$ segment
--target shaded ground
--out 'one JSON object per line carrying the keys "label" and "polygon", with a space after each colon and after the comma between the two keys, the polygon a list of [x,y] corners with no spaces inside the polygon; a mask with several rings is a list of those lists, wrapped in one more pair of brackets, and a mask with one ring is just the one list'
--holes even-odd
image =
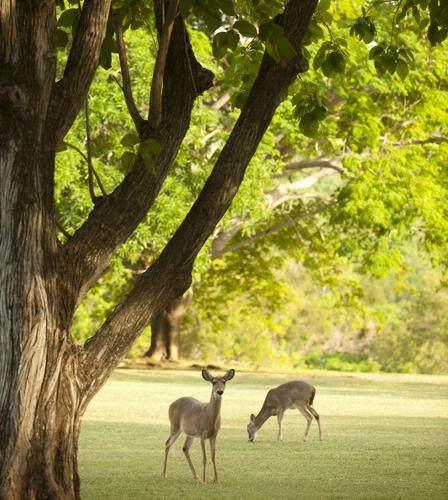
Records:
{"label": "shaded ground", "polygon": [[[174,498],[219,499],[354,498],[410,498],[429,499],[448,498],[448,377],[417,376],[324,374],[317,376],[304,376],[256,374],[237,374],[234,380],[228,383],[223,402],[222,423],[217,450],[221,484],[217,486],[193,481],[181,449],[184,437],[180,437],[172,449],[168,465],[168,480],[160,477],[164,443],[169,433],[167,410],[170,402],[181,396],[190,395],[205,401],[209,399],[211,386],[201,379],[200,372],[184,371],[170,371],[118,370],[92,402],[83,420],[80,447],[80,466],[83,499],[169,499]],[[321,416],[324,430],[324,443],[317,440],[317,426],[313,423],[310,439],[305,445],[299,442],[306,423],[298,411],[289,410],[284,417],[284,443],[276,443],[276,418],[271,418],[260,431],[257,443],[247,443],[246,427],[250,412],[258,412],[267,389],[285,381],[300,378],[306,379],[318,387],[314,406]],[[198,471],[201,463],[200,445],[196,439],[191,454]],[[212,480],[212,471],[209,463],[208,476]]]}

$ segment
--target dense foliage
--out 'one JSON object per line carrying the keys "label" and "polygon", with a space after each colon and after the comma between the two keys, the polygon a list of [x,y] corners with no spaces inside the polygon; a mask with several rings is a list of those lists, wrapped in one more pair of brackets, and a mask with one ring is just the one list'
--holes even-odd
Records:
{"label": "dense foliage", "polygon": [[[194,301],[186,321],[183,342],[184,356],[234,360],[261,365],[267,360],[289,366],[311,365],[332,368],[436,371],[448,369],[443,362],[447,341],[444,336],[443,291],[436,292],[446,263],[447,213],[447,57],[440,44],[446,36],[447,9],[443,2],[337,2],[321,1],[307,38],[305,54],[312,68],[290,88],[288,99],[280,107],[249,168],[244,182],[229,212],[197,260],[194,271]],[[117,301],[160,251],[178,226],[203,185],[253,82],[264,48],[275,60],[288,60],[293,50],[272,20],[284,2],[241,2],[181,1],[180,10],[190,23],[190,34],[197,57],[218,76],[219,85],[196,106],[189,132],[155,206],[111,263],[108,271],[90,292],[75,317],[74,332],[78,340],[87,339],[113,309]],[[140,147],[119,86],[120,74],[113,28],[103,47],[102,62],[88,99],[93,163],[107,194],[113,190],[130,167]],[[92,205],[87,183],[85,114],[77,120],[58,156],[56,194],[59,224],[71,234],[88,215]],[[143,15],[152,16],[149,2],[115,2],[114,7],[124,24],[134,95],[140,109],[147,110],[149,88],[145,77],[152,69],[157,44],[150,24],[136,21]],[[411,278],[418,272],[405,254],[410,245],[426,252],[437,270],[430,280],[424,275],[413,291],[397,291],[409,269]],[[60,14],[61,43],[70,39],[70,28],[76,24],[77,6]],[[149,335],[137,343],[134,355],[140,355]],[[148,143],[148,169],[156,143]]]}

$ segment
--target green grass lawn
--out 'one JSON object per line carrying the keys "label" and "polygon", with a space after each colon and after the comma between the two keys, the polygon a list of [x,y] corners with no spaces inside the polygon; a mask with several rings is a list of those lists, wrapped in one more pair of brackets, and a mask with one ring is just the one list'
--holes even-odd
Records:
{"label": "green grass lawn", "polygon": [[[320,374],[303,376],[239,373],[227,385],[222,408],[222,427],[218,438],[217,458],[221,484],[213,486],[211,463],[208,468],[209,483],[204,485],[193,480],[181,449],[185,437],[181,435],[171,450],[168,465],[168,479],[160,477],[164,446],[169,431],[167,411],[170,402],[181,396],[193,396],[208,402],[211,386],[201,379],[200,372],[184,371],[162,371],[118,370],[91,403],[83,420],[79,454],[83,499],[150,499],[193,498],[197,499],[368,498],[410,498],[427,499],[448,498],[448,377],[420,376]],[[286,381],[303,378],[318,387],[314,406],[321,416],[324,432],[324,441],[319,443],[316,423],[312,425],[309,441],[305,445],[300,442],[305,426],[305,419],[295,410],[287,411],[283,422],[284,443],[276,443],[277,422],[275,417],[267,421],[253,444],[247,442],[246,426],[251,412],[258,412],[268,388]],[[196,439],[191,450],[192,459],[199,472],[201,464],[200,443]]]}

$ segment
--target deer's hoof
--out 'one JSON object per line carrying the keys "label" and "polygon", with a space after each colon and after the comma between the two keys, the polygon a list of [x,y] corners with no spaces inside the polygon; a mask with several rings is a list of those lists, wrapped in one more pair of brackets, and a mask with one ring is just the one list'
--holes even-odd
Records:
{"label": "deer's hoof", "polygon": [[219,485],[219,480],[218,479],[214,479],[213,484]]}

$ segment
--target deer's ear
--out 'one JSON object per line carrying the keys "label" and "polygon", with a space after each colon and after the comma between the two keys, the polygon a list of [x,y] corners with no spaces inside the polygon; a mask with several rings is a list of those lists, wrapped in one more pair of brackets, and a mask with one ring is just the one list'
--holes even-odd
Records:
{"label": "deer's ear", "polygon": [[203,369],[202,372],[202,377],[207,381],[212,382],[213,378],[211,374],[208,371],[208,370]]}
{"label": "deer's ear", "polygon": [[225,381],[227,381],[231,380],[234,376],[235,374],[235,370],[233,369],[231,369],[227,371],[223,378],[224,378]]}
{"label": "deer's ear", "polygon": [[255,419],[255,416],[256,415],[252,414],[250,416],[250,420],[252,423]]}

